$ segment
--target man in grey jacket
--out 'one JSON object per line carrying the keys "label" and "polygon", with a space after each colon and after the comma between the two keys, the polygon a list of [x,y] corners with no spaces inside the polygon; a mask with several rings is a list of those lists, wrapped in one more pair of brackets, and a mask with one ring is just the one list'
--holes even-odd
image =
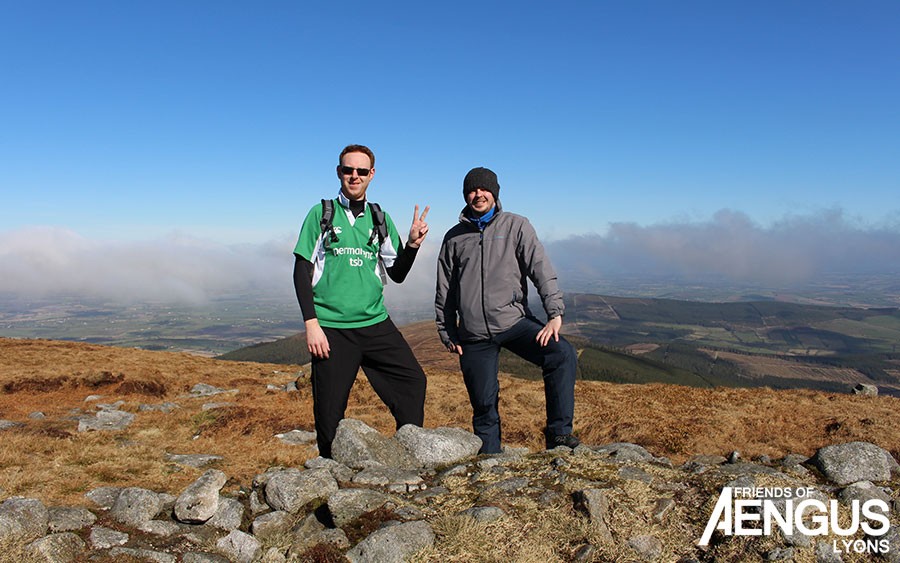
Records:
{"label": "man in grey jacket", "polygon": [[[563,445],[574,448],[579,442],[572,434],[577,357],[573,347],[559,334],[564,307],[556,275],[533,228],[525,217],[503,211],[499,201],[499,185],[496,174],[489,169],[479,167],[471,170],[463,181],[463,194],[467,204],[460,216],[460,222],[445,235],[439,255],[435,304],[437,328],[442,341],[449,351],[459,355],[460,365],[473,409],[473,431],[483,441],[481,453],[501,453],[501,428],[498,408],[499,398],[498,365],[500,348],[506,348],[542,369],[546,402],[546,444],[548,449]],[[548,321],[544,324],[533,316],[527,305],[527,278],[532,281],[540,296]]]}

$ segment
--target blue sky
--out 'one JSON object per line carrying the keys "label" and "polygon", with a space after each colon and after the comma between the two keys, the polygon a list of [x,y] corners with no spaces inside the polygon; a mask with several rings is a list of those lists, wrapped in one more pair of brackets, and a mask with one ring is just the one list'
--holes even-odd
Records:
{"label": "blue sky", "polygon": [[726,216],[769,235],[787,221],[822,226],[838,216],[841,228],[882,235],[900,233],[900,3],[889,1],[841,2],[602,1],[520,2],[303,2],[163,1],[151,2],[6,0],[0,7],[0,191],[0,254],[36,252],[21,240],[50,244],[62,235],[92,245],[192,238],[223,244],[283,245],[288,259],[297,228],[311,205],[339,188],[334,172],[338,151],[348,143],[364,143],[375,149],[377,173],[369,192],[405,227],[415,203],[431,205],[432,246],[455,221],[462,204],[461,180],[470,167],[487,165],[499,174],[503,207],[528,216],[546,242],[559,241],[574,235],[608,237],[618,224],[641,229],[719,224]]}

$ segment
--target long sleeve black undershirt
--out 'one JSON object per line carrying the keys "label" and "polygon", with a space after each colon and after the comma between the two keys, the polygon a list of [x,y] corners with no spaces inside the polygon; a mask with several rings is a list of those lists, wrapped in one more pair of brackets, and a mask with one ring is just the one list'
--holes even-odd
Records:
{"label": "long sleeve black undershirt", "polygon": [[[317,318],[314,305],[312,282],[313,270],[313,264],[301,256],[295,254],[295,263],[293,275],[294,287],[304,320]],[[385,269],[391,280],[398,284],[403,282],[411,269],[419,248],[413,248],[407,245],[402,248],[392,267]]]}
{"label": "long sleeve black undershirt", "polygon": [[312,284],[313,266],[311,262],[300,256],[295,254],[295,264],[293,274],[294,287],[304,320],[309,320],[317,317],[315,311]]}

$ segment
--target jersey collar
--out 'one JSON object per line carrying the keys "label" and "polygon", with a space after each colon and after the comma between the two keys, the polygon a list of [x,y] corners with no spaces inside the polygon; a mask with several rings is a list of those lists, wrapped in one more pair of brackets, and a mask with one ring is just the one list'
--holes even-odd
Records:
{"label": "jersey collar", "polygon": [[[341,190],[339,190],[337,200],[341,206],[346,209],[350,209],[350,201]],[[365,209],[367,201],[365,197],[363,201]]]}

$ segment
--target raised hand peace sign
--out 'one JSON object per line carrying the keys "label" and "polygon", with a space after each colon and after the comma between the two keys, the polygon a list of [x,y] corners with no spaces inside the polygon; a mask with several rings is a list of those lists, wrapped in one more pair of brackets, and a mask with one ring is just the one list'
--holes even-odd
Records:
{"label": "raised hand peace sign", "polygon": [[409,233],[407,245],[413,248],[418,248],[424,240],[428,232],[429,228],[425,220],[430,207],[426,206],[420,217],[419,212],[419,205],[415,205],[413,220]]}

